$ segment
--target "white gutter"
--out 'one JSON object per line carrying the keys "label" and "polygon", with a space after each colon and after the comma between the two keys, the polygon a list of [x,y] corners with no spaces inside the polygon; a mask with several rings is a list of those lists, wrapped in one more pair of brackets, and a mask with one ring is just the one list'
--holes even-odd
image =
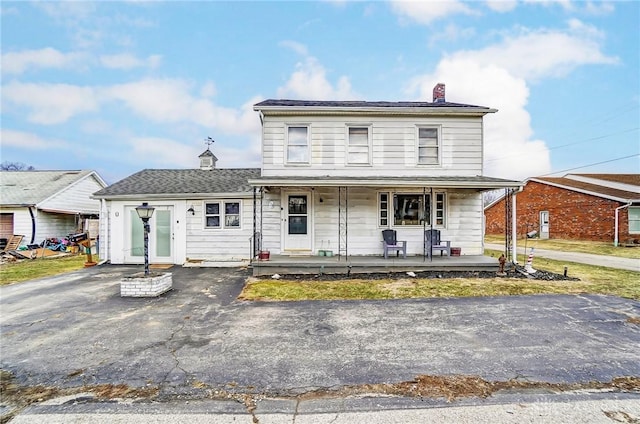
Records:
{"label": "white gutter", "polygon": [[617,247],[618,245],[619,237],[618,239],[619,219],[619,210],[626,208],[632,205],[632,202],[629,202],[626,204],[616,208],[615,211],[615,217],[614,238],[614,246]]}

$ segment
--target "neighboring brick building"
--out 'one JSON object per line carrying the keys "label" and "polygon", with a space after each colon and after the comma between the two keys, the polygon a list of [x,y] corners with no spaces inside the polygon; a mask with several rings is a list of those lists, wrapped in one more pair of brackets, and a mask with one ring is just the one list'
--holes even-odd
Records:
{"label": "neighboring brick building", "polygon": [[[517,237],[524,237],[527,233],[535,231],[537,235],[544,238],[608,241],[626,243],[633,241],[640,244],[640,174],[568,174],[559,178],[543,177],[531,178],[526,181],[522,192],[516,194]],[[486,234],[505,234],[505,205],[502,197],[485,208]],[[616,214],[618,218],[618,236],[616,239]]]}

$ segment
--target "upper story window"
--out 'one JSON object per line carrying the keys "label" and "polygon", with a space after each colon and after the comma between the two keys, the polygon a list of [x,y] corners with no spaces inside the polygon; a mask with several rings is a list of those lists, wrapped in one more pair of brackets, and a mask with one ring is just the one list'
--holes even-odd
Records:
{"label": "upper story window", "polygon": [[439,156],[440,144],[438,128],[434,127],[418,127],[418,148],[417,163],[423,165],[435,165],[439,164]]}
{"label": "upper story window", "polygon": [[240,228],[241,216],[241,205],[239,201],[225,201],[223,202],[209,202],[205,203],[205,228],[224,228],[226,229]]}
{"label": "upper story window", "polygon": [[304,164],[309,163],[309,126],[287,126],[287,163],[294,164]]}
{"label": "upper story window", "polygon": [[370,164],[370,127],[353,127],[348,127],[347,154],[347,164]]}

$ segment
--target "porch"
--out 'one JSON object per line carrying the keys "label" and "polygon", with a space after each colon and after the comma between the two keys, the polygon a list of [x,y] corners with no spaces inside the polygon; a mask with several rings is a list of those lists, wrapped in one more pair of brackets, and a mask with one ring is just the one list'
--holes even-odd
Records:
{"label": "porch", "polygon": [[498,259],[482,255],[446,256],[433,255],[433,260],[426,259],[422,256],[410,256],[406,258],[390,256],[387,260],[380,256],[350,256],[346,257],[304,256],[271,255],[269,260],[256,260],[251,262],[254,276],[263,276],[277,274],[309,274],[386,273],[436,271],[482,271],[497,272],[499,268]]}

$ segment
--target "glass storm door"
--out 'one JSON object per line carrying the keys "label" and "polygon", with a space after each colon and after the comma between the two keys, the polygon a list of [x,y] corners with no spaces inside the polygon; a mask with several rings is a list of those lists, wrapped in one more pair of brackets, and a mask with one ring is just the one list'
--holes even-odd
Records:
{"label": "glass storm door", "polygon": [[[149,222],[150,226],[149,241],[149,259],[150,263],[173,263],[173,230],[172,226],[173,206],[154,206],[155,210],[153,215]],[[128,236],[129,246],[126,256],[127,262],[136,263],[144,263],[144,246],[143,237],[144,231],[142,221],[138,216],[134,207],[130,207],[128,212],[129,224]]]}
{"label": "glass storm door", "polygon": [[284,250],[291,251],[311,251],[311,231],[309,194],[287,194],[285,203],[286,207],[286,215],[283,222],[285,231]]}

